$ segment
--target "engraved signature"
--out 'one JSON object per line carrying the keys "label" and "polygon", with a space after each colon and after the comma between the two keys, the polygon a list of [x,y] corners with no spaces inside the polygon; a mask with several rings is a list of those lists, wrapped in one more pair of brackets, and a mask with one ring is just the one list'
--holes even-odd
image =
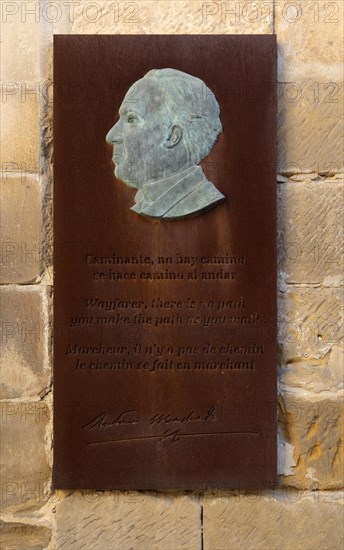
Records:
{"label": "engraved signature", "polygon": [[163,433],[158,435],[150,436],[145,436],[121,439],[113,439],[101,441],[95,441],[87,443],[87,445],[95,445],[115,443],[127,443],[139,441],[158,440],[158,442],[169,441],[170,443],[174,443],[178,442],[182,438],[202,437],[207,436],[225,436],[242,435],[257,436],[261,435],[257,432],[245,431],[229,431],[215,432],[183,433],[180,427],[175,430],[169,429]]}
{"label": "engraved signature", "polygon": [[116,425],[131,424],[138,424],[140,421],[135,409],[121,411],[118,416],[111,420],[108,417],[108,412],[103,412],[83,426],[81,427],[84,429],[88,428],[89,430],[97,428],[111,427]]}
{"label": "engraved signature", "polygon": [[95,441],[87,443],[87,445],[95,445],[115,443],[125,443],[137,441],[157,440],[159,442],[169,442],[173,444],[178,442],[183,438],[190,438],[208,436],[250,435],[258,437],[259,433],[251,431],[233,431],[211,432],[206,431],[202,432],[184,432],[182,428],[184,425],[202,422],[212,422],[216,420],[216,408],[213,404],[204,414],[197,414],[193,409],[184,415],[176,415],[164,412],[159,412],[155,413],[147,420],[140,419],[138,412],[134,409],[123,410],[112,419],[108,412],[103,412],[82,426],[83,429],[92,430],[104,428],[110,428],[114,426],[129,425],[133,425],[146,422],[151,426],[164,426],[176,423],[177,427],[166,428],[162,433],[154,435],[147,435],[117,439],[111,439],[100,441]]}
{"label": "engraved signature", "polygon": [[[212,421],[216,420],[216,410],[214,405],[209,408],[205,414],[196,414],[194,410],[192,410],[185,415],[178,416],[169,413],[161,412],[155,413],[149,418],[148,423],[151,425],[170,424],[171,423],[182,424],[200,422]],[[137,424],[141,422],[136,409],[129,409],[121,412],[112,420],[107,412],[103,412],[81,427],[84,429],[108,428],[125,424]]]}
{"label": "engraved signature", "polygon": [[211,406],[206,413],[202,415],[200,414],[197,415],[194,410],[190,411],[187,415],[181,416],[172,415],[168,413],[159,413],[155,414],[150,418],[149,422],[151,425],[158,424],[181,423],[179,424],[198,422],[205,422],[209,420],[216,420],[216,411],[215,406]]}

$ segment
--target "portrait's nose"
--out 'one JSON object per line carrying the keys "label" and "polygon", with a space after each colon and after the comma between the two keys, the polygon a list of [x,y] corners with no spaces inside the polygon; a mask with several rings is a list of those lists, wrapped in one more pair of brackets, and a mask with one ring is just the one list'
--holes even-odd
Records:
{"label": "portrait's nose", "polygon": [[120,129],[119,121],[111,128],[106,136],[106,141],[111,145],[122,142],[122,139]]}

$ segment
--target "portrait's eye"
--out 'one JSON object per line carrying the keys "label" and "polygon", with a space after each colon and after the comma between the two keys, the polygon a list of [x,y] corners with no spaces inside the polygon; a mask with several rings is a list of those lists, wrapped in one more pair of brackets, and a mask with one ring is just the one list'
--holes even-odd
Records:
{"label": "portrait's eye", "polygon": [[129,124],[133,124],[137,119],[136,118],[133,114],[128,114],[127,117],[127,121]]}

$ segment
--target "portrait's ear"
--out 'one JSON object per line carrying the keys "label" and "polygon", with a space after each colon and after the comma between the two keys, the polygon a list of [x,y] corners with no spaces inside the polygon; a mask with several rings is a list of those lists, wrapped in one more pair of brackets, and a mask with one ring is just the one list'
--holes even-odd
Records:
{"label": "portrait's ear", "polygon": [[167,140],[163,143],[164,147],[168,148],[172,148],[178,144],[182,138],[183,132],[181,127],[177,125],[175,125],[170,128]]}

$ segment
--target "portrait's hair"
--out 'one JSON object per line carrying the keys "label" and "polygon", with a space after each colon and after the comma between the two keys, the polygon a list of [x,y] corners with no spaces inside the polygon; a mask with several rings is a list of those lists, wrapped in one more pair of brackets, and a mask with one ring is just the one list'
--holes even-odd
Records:
{"label": "portrait's hair", "polygon": [[145,74],[144,78],[152,78],[157,79],[166,96],[166,102],[163,121],[169,127],[176,124],[183,129],[183,139],[193,163],[197,164],[208,155],[222,129],[219,106],[213,93],[202,80],[178,70],[168,68],[164,69],[154,69]]}

